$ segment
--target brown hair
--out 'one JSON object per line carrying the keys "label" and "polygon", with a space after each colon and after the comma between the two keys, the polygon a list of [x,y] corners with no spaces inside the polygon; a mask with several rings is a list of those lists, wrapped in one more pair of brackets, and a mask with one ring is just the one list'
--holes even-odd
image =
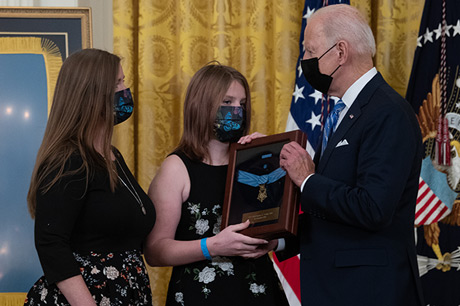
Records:
{"label": "brown hair", "polygon": [[190,82],[187,89],[184,105],[184,130],[179,144],[176,150],[181,150],[192,159],[201,161],[209,156],[207,145],[210,140],[214,138],[214,124],[218,110],[231,84],[236,81],[244,87],[246,95],[246,101],[245,105],[246,115],[246,123],[244,135],[248,133],[250,126],[251,103],[249,87],[247,80],[240,72],[231,67],[213,62],[205,66],[195,73]]}
{"label": "brown hair", "polygon": [[[41,146],[38,151],[27,198],[29,211],[32,217],[35,218],[36,198],[38,192],[45,193],[64,175],[70,175],[85,172],[87,180],[93,176],[95,168],[109,169],[110,185],[113,191],[117,180],[116,168],[110,157],[114,117],[113,116],[114,108],[113,103],[116,81],[120,64],[120,58],[106,51],[95,49],[84,49],[68,57],[62,65],[57,81],[50,113]],[[64,168],[70,156],[75,153],[79,154],[83,162],[81,167],[75,171],[64,173]],[[105,136],[101,156],[94,147],[94,139],[101,134]],[[52,180],[48,178],[53,174]]]}

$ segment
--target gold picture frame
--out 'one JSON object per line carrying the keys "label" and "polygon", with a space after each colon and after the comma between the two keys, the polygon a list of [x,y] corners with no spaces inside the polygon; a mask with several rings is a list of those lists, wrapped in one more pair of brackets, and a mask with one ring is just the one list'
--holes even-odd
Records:
{"label": "gold picture frame", "polygon": [[77,7],[72,8],[68,7],[0,7],[0,37],[19,36],[36,36],[40,37],[53,36],[63,36],[66,41],[65,59],[73,52],[78,50],[92,47],[92,21],[91,8]]}
{"label": "gold picture frame", "polygon": [[41,54],[45,57],[48,94],[48,111],[51,106],[52,96],[58,73],[63,62],[70,54],[79,50],[92,47],[92,21],[91,8],[76,7],[72,8],[30,7],[0,7],[0,54]]}

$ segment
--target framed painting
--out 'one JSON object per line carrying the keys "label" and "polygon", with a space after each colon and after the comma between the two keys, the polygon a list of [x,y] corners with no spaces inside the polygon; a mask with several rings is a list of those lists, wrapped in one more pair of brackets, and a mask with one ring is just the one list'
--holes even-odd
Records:
{"label": "framed painting", "polygon": [[91,23],[91,12],[89,8],[46,8],[0,7],[0,138],[3,144],[0,149],[0,293],[15,292],[27,292],[35,282],[43,274],[34,245],[33,221],[28,213],[26,199],[37,152],[44,134],[55,85],[62,62],[73,52],[92,46]]}
{"label": "framed painting", "polygon": [[46,68],[48,108],[50,108],[52,95],[57,78],[58,73],[63,61],[72,53],[79,50],[92,47],[91,8],[49,8],[43,7],[39,8],[21,7],[0,7],[0,54],[13,55],[24,57],[28,55],[37,54],[42,55]]}
{"label": "framed painting", "polygon": [[0,7],[0,37],[37,37],[46,39],[51,43],[55,45],[61,54],[63,60],[68,57],[71,53],[81,49],[90,48],[92,44],[91,8],[53,8],[39,7],[35,8],[27,7]]}
{"label": "framed painting", "polygon": [[250,227],[241,232],[246,235],[259,238],[270,239],[278,238],[296,234],[299,206],[299,189],[291,180],[284,170],[280,168],[279,162],[281,149],[288,142],[295,141],[305,148],[306,142],[306,134],[298,130],[255,139],[251,143],[242,145],[237,143],[232,144],[230,148],[229,163],[222,218],[222,229],[230,225],[244,222],[249,219],[251,223]]}

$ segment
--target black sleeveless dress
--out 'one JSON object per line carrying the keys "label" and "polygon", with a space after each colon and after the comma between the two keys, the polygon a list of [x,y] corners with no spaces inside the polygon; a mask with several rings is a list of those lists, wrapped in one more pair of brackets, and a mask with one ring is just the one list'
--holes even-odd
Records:
{"label": "black sleeveless dress", "polygon": [[[267,306],[274,305],[278,306],[289,305],[268,254],[257,259],[246,259],[239,257],[213,257],[212,261],[205,260],[185,265],[174,267],[169,285],[166,305],[180,305],[184,306],[197,305],[260,305]],[[212,166],[199,162],[194,162],[181,152],[173,152],[181,158],[187,168],[191,183],[190,196],[182,205],[181,218],[177,228],[175,240],[194,240],[213,236],[220,232],[221,214],[224,197],[227,170],[227,166]]]}

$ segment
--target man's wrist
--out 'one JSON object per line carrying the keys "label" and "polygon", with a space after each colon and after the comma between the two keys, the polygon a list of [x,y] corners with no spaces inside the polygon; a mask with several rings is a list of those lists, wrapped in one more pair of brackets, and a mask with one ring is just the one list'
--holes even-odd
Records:
{"label": "man's wrist", "polygon": [[300,188],[301,192],[303,192],[304,186],[309,178],[313,175],[315,174],[313,173],[312,173],[308,175],[302,183]]}
{"label": "man's wrist", "polygon": [[283,251],[285,248],[285,239],[283,238],[279,238],[278,240],[278,244],[274,251],[274,252]]}

